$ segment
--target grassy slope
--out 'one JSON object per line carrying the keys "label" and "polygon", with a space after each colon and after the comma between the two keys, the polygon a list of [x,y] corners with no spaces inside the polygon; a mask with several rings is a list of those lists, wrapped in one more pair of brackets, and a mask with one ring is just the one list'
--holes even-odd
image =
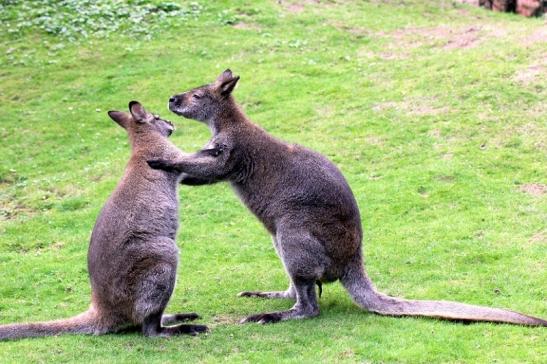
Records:
{"label": "grassy slope", "polygon": [[[128,101],[135,98],[166,116],[165,103],[170,94],[209,81],[228,66],[243,77],[235,95],[251,118],[279,137],[302,144],[326,154],[339,165],[352,186],[362,210],[368,270],[379,288],[389,293],[414,298],[448,299],[512,308],[545,317],[546,196],[532,196],[519,189],[529,183],[546,183],[545,116],[546,78],[518,83],[515,74],[540,61],[547,51],[546,43],[522,43],[543,26],[540,20],[487,12],[420,5],[414,7],[392,2],[327,3],[297,7],[244,1],[210,5],[199,21],[191,21],[148,42],[111,37],[61,49],[52,55],[41,45],[44,37],[34,34],[20,40],[0,39],[1,81],[0,164],[0,322],[55,319],[83,311],[90,300],[85,258],[89,236],[97,213],[120,177],[129,153],[125,133],[109,120],[104,111],[113,108],[125,109]],[[178,241],[182,252],[178,284],[169,311],[197,311],[212,328],[210,336],[151,341],[134,334],[99,337],[56,337],[0,343],[0,362],[44,361],[121,362],[249,361],[258,362],[368,361],[373,362],[546,362],[546,330],[500,325],[462,325],[423,319],[385,318],[362,313],[337,284],[326,286],[321,301],[322,315],[316,319],[268,326],[234,324],[246,314],[291,307],[289,302],[237,299],[236,292],[246,289],[285,289],[286,277],[264,229],[242,206],[226,184],[207,188],[181,188],[182,223]],[[193,151],[206,142],[209,133],[202,125],[170,116],[179,128],[172,140],[184,150]],[[218,11],[228,8],[248,26],[239,29],[218,23]],[[9,65],[6,54],[9,47],[27,55],[26,65]],[[476,34],[477,42],[453,48],[454,35]],[[396,29],[411,27],[404,35]]]}

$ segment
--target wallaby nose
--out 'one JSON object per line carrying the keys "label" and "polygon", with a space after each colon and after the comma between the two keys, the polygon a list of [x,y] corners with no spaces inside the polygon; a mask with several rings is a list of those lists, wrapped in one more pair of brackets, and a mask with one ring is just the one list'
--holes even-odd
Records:
{"label": "wallaby nose", "polygon": [[175,102],[176,98],[173,96],[169,98],[169,102],[171,103]]}

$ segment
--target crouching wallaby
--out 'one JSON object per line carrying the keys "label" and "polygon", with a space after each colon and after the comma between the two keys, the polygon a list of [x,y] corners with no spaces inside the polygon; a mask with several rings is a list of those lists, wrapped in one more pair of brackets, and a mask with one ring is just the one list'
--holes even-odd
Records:
{"label": "crouching wallaby", "polygon": [[297,145],[288,144],[273,137],[248,120],[230,94],[239,80],[228,69],[213,83],[169,98],[169,109],[177,114],[206,123],[214,135],[205,148],[197,153],[172,159],[159,158],[149,160],[150,167],[185,173],[182,183],[197,185],[222,181],[229,181],[242,201],[258,218],[272,235],[275,248],[290,278],[290,288],[281,292],[242,292],[239,296],[273,298],[291,298],[297,303],[288,311],[252,315],[242,321],[265,323],[316,316],[319,312],[315,289],[315,284],[340,280],[357,304],[364,309],[381,315],[400,316],[425,316],[453,320],[501,322],[526,325],[546,325],[547,321],[507,310],[475,306],[456,302],[407,300],[388,296],[377,291],[364,270],[361,248],[362,232],[359,210],[351,190],[340,171],[322,155]]}
{"label": "crouching wallaby", "polygon": [[124,329],[141,327],[145,336],[170,336],[180,334],[196,334],[207,330],[206,326],[176,324],[182,321],[197,319],[198,315],[194,313],[166,315],[164,311],[175,286],[178,254],[175,238],[178,225],[178,199],[177,190],[180,174],[151,170],[145,160],[152,158],[178,158],[181,152],[166,139],[174,129],[172,123],[148,113],[138,102],[134,101],[129,104],[130,113],[115,111],[110,111],[108,115],[128,132],[132,150],[132,154],[121,181],[102,209],[92,233],[88,254],[88,267],[92,290],[91,305],[86,312],[69,319],[36,323],[13,324],[0,326],[0,339],[16,339],[26,337],[46,336],[64,333],[85,334],[104,334]]}

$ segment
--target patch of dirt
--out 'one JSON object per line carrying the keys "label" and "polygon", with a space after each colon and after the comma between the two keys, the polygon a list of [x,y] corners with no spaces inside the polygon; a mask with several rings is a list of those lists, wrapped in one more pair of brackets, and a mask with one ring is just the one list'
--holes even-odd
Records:
{"label": "patch of dirt", "polygon": [[533,245],[546,245],[547,243],[547,230],[543,230],[543,231],[538,232],[533,235],[528,242]]}
{"label": "patch of dirt", "polygon": [[239,22],[233,25],[233,28],[243,30],[257,30],[257,31],[261,29],[258,25],[244,22]]}
{"label": "patch of dirt", "polygon": [[537,43],[546,43],[547,41],[547,25],[545,25],[535,30],[532,34],[526,35],[523,41],[523,44],[529,46],[533,45]]}
{"label": "patch of dirt", "polygon": [[315,4],[313,5],[321,4],[321,0],[307,0],[295,2],[287,2],[280,0],[276,1],[285,8],[289,13],[296,14],[302,13],[305,9],[305,5],[308,4]]}
{"label": "patch of dirt", "polygon": [[369,135],[364,138],[364,143],[368,145],[384,145],[384,139],[378,136],[373,135]]}
{"label": "patch of dirt", "polygon": [[315,110],[318,116],[319,116],[322,118],[327,118],[333,116],[335,112],[334,108],[330,105],[322,105],[317,107],[316,106]]}
{"label": "patch of dirt", "polygon": [[11,201],[4,204],[0,210],[0,221],[5,220],[3,221],[11,220],[16,218],[20,215],[33,215],[37,213],[37,210],[30,207],[24,205],[15,201]]}
{"label": "patch of dirt", "polygon": [[547,185],[539,183],[530,183],[528,184],[524,184],[520,186],[519,190],[523,192],[527,193],[535,197],[537,197],[541,196],[546,193],[547,193]]}
{"label": "patch of dirt", "polygon": [[475,47],[484,41],[491,38],[500,38],[507,35],[507,31],[497,26],[493,25],[471,26],[455,28],[445,25],[434,27],[424,27],[418,28],[414,27],[399,29],[391,33],[391,37],[395,40],[403,42],[415,47],[419,47],[425,45],[442,47],[444,49],[462,49]]}
{"label": "patch of dirt", "polygon": [[529,243],[533,244],[534,245],[540,245],[547,244],[547,231],[543,230],[545,231],[541,231],[535,234],[529,239]]}
{"label": "patch of dirt", "polygon": [[299,4],[289,4],[286,8],[290,13],[297,14],[303,12],[305,8],[304,7],[303,5]]}
{"label": "patch of dirt", "polygon": [[441,131],[438,129],[434,129],[430,131],[429,131],[428,135],[436,139],[440,138],[441,136]]}
{"label": "patch of dirt", "polygon": [[374,53],[367,48],[365,48],[358,51],[357,56],[358,58],[373,59],[378,57],[383,60],[396,60],[405,59],[409,57],[409,53],[404,51],[405,50],[400,49],[396,51],[386,51],[378,53]]}
{"label": "patch of dirt", "polygon": [[372,109],[377,112],[382,112],[382,111],[391,109],[395,111],[412,115],[416,116],[420,116],[435,115],[445,113],[448,111],[448,107],[438,107],[434,105],[435,100],[430,98],[410,98],[403,101],[399,102],[390,101],[376,104]]}
{"label": "patch of dirt", "polygon": [[547,74],[547,58],[540,63],[533,64],[524,69],[517,72],[513,78],[517,82],[524,85],[529,85],[533,83],[543,77]]}
{"label": "patch of dirt", "polygon": [[477,6],[479,5],[479,0],[456,0],[455,2],[466,4]]}
{"label": "patch of dirt", "polygon": [[[391,41],[386,46],[383,52],[374,55],[386,60],[401,59],[405,59],[409,57],[412,50],[424,46],[449,50],[474,48],[487,41],[493,39],[504,38],[508,33],[508,31],[494,24],[487,24],[478,26],[453,27],[446,25],[442,25],[434,27],[411,27],[398,29],[389,33],[379,32],[374,35],[387,38]],[[372,56],[363,50],[360,55],[369,58]]]}
{"label": "patch of dirt", "polygon": [[218,315],[213,318],[214,325],[229,325],[238,324],[242,317],[231,315]]}
{"label": "patch of dirt", "polygon": [[483,25],[477,25],[461,27],[452,27],[448,25],[442,25],[434,27],[411,27],[398,29],[388,33],[384,32],[371,33],[361,29],[348,29],[341,26],[336,26],[340,29],[363,36],[375,36],[385,38],[389,40],[382,52],[375,53],[365,48],[359,51],[358,56],[368,59],[378,57],[385,60],[393,60],[406,59],[410,57],[412,50],[423,46],[448,50],[465,49],[469,49],[474,48],[489,40],[503,38],[508,34],[508,31],[494,24],[485,24]]}
{"label": "patch of dirt", "polygon": [[358,38],[362,38],[368,36],[374,36],[375,34],[374,32],[368,29],[362,27],[354,26],[350,26],[340,21],[333,21],[328,23],[340,31],[346,32]]}
{"label": "patch of dirt", "polygon": [[449,33],[448,39],[446,45],[442,48],[447,49],[455,49],[468,48],[475,47],[480,40],[480,34],[478,28],[470,27],[464,31],[454,35]]}
{"label": "patch of dirt", "polygon": [[438,177],[437,175],[437,180],[441,182],[448,183],[453,183],[455,181],[455,177],[454,176],[446,175],[439,175]]}
{"label": "patch of dirt", "polygon": [[[523,137],[527,140],[533,143],[536,148],[541,151],[547,151],[545,140],[544,136],[546,135],[546,130],[545,126],[542,127],[536,123],[530,122],[526,124],[517,128],[516,131],[517,135],[519,135]],[[539,107],[531,110],[530,114],[533,114]]]}

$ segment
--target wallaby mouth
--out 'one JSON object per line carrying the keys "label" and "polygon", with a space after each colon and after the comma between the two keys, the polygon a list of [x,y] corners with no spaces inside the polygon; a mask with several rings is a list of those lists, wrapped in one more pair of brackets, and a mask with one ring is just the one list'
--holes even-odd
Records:
{"label": "wallaby mouth", "polygon": [[181,107],[180,101],[177,96],[173,96],[169,98],[168,105],[168,109],[178,115],[183,116],[183,110]]}
{"label": "wallaby mouth", "polygon": [[174,113],[180,116],[187,118],[192,119],[191,115],[189,112],[188,107],[187,105],[183,105],[183,102],[180,97],[176,96],[172,96],[169,100],[168,105],[168,109]]}

